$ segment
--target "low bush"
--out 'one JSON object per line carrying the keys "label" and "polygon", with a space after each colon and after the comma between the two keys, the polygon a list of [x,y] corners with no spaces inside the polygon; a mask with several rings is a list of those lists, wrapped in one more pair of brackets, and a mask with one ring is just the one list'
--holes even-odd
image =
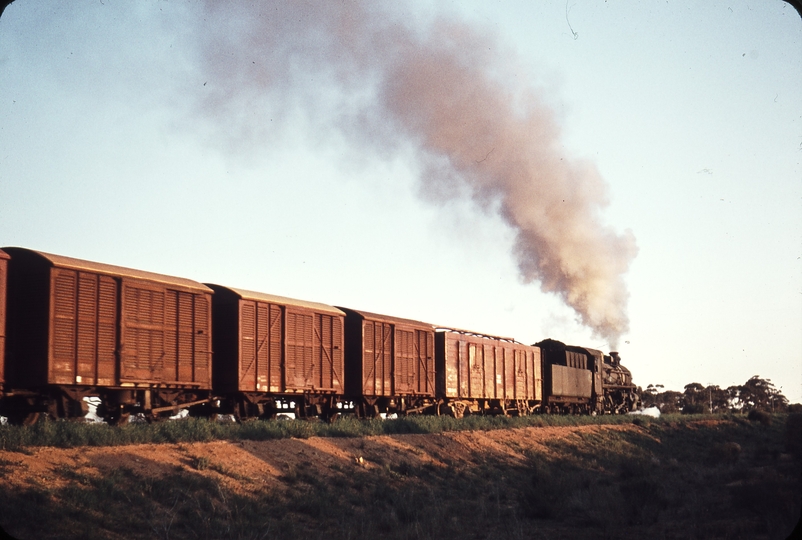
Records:
{"label": "low bush", "polygon": [[760,423],[766,426],[771,425],[772,421],[772,417],[770,413],[758,409],[754,409],[749,411],[747,418],[751,421]]}
{"label": "low bush", "polygon": [[802,413],[789,414],[785,426],[785,451],[797,457],[802,456]]}
{"label": "low bush", "polygon": [[32,426],[20,426],[0,425],[0,449],[19,450],[26,447],[49,446],[57,447],[102,446],[155,443],[202,442],[214,440],[265,440],[285,438],[334,437],[359,437],[377,435],[438,433],[452,431],[490,430],[531,427],[593,425],[633,423],[644,426],[644,420],[636,416],[619,415],[615,416],[539,415],[516,417],[469,415],[461,419],[444,416],[419,415],[387,420],[377,419],[361,420],[351,416],[342,417],[332,423],[315,420],[257,420],[240,423],[208,420],[204,418],[190,418],[152,423],[136,422],[114,427],[101,423],[86,423],[45,419]]}
{"label": "low bush", "polygon": [[706,407],[701,404],[686,404],[682,409],[682,414],[704,414],[706,411]]}

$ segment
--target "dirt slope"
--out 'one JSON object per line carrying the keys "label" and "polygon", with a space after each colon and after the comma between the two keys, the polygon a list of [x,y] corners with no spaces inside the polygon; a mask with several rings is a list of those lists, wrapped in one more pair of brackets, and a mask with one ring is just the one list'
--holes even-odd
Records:
{"label": "dirt slope", "polygon": [[507,540],[522,538],[785,538],[799,515],[799,460],[781,452],[781,431],[726,422],[673,427],[641,425],[555,427],[356,438],[322,438],[71,448],[33,448],[23,452],[0,452],[0,525],[20,540],[40,538],[503,538]]}
{"label": "dirt slope", "polygon": [[254,441],[135,445],[118,447],[32,448],[26,453],[0,451],[0,463],[4,464],[0,488],[11,490],[37,485],[58,488],[69,484],[70,478],[62,474],[66,468],[74,475],[102,477],[123,467],[142,477],[159,477],[185,471],[215,479],[236,492],[247,493],[268,486],[281,485],[282,479],[288,472],[302,470],[307,474],[324,478],[336,471],[354,469],[372,470],[403,461],[414,467],[430,464],[439,467],[452,467],[470,464],[479,456],[497,461],[520,465],[527,459],[526,451],[536,448],[548,452],[545,442],[553,442],[576,434],[612,430],[639,430],[635,425],[597,426],[531,428],[482,432],[456,432],[428,435],[404,435],[357,438],[319,438]]}

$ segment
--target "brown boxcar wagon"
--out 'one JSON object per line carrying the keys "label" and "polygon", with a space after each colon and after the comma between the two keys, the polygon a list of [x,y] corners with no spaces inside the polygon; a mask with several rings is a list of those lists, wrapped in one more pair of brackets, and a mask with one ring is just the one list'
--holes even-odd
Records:
{"label": "brown boxcar wagon", "polygon": [[3,248],[9,254],[6,361],[6,395],[1,413],[15,423],[31,423],[43,412],[58,418],[83,417],[87,411],[86,397],[99,396],[98,414],[112,424],[125,421],[130,413],[143,413],[150,419],[177,413],[179,409],[209,401],[211,390],[211,289],[191,280],[81,260],[19,248]]}
{"label": "brown boxcar wagon", "polygon": [[9,256],[4,251],[0,250],[0,398],[4,393],[5,383],[4,370],[5,348],[6,320],[6,310],[7,272]]}
{"label": "brown boxcar wagon", "polygon": [[466,413],[512,414],[525,415],[535,411],[542,399],[541,355],[538,347],[525,345],[510,339],[451,329],[438,329],[436,336],[436,349],[438,381],[437,396],[444,399],[445,408],[457,418]]}
{"label": "brown boxcar wagon", "polygon": [[338,413],[337,406],[344,390],[344,312],[331,306],[216,285],[207,284],[214,291],[213,310],[215,364],[213,373],[214,389],[217,395],[225,398],[220,411],[233,414],[239,418],[257,417],[270,418],[291,405],[298,417],[315,416],[330,418]]}
{"label": "brown boxcar wagon", "polygon": [[435,405],[434,326],[423,322],[359,311],[347,308],[341,308],[346,314],[345,338],[346,352],[346,397],[353,401],[356,414],[361,417],[374,417],[382,413],[408,414],[421,412]]}

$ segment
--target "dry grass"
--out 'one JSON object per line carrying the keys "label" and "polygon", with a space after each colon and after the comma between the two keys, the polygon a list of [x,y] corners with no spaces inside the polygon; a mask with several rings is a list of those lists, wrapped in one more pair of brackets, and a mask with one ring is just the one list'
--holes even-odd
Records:
{"label": "dry grass", "polygon": [[[100,476],[85,474],[64,466],[55,470],[59,482],[31,483],[20,489],[0,492],[1,525],[20,538],[214,538],[441,539],[606,538],[761,539],[786,538],[799,516],[802,499],[802,455],[789,453],[788,442],[802,437],[802,426],[794,417],[774,416],[769,424],[737,418],[717,422],[710,418],[671,417],[658,421],[642,420],[625,428],[571,429],[566,435],[534,444],[520,432],[499,432],[495,447],[465,455],[453,454],[455,446],[437,442],[390,455],[379,453],[375,439],[350,443],[371,466],[334,462],[322,473],[312,466],[313,456],[305,455],[281,472],[276,483],[244,491],[232,489],[229,481],[249,481],[221,459],[190,452],[185,466],[155,478],[124,467]],[[0,474],[10,474],[17,462],[8,452],[0,465]]]}

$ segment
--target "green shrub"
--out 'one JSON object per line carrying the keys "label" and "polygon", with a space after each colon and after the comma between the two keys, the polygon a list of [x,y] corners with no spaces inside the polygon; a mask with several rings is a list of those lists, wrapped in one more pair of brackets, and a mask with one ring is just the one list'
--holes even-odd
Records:
{"label": "green shrub", "polygon": [[682,414],[703,414],[707,412],[705,406],[701,404],[686,404],[682,409]]}
{"label": "green shrub", "polygon": [[785,446],[785,451],[792,454],[797,457],[802,457],[802,413],[795,413],[793,414],[789,414],[787,420],[786,420],[784,440]]}
{"label": "green shrub", "polygon": [[741,453],[741,446],[735,442],[726,442],[724,443],[718,443],[711,446],[708,453],[708,459],[714,464],[732,464],[737,462]]}
{"label": "green shrub", "polygon": [[214,440],[265,440],[285,438],[334,437],[361,437],[373,435],[420,434],[460,431],[471,431],[534,427],[624,424],[632,422],[647,426],[653,421],[625,415],[583,416],[579,415],[536,415],[521,417],[470,415],[458,420],[449,416],[417,415],[387,420],[377,419],[361,420],[351,416],[342,417],[333,423],[310,420],[254,420],[241,423],[212,421],[205,418],[192,417],[176,420],[151,423],[135,422],[115,427],[102,423],[84,423],[59,420],[44,420],[32,426],[18,426],[0,425],[0,449],[17,451],[26,447],[47,446],[60,447],[103,446],[156,443],[203,442]]}
{"label": "green shrub", "polygon": [[761,423],[762,425],[769,426],[771,425],[772,421],[771,415],[767,412],[756,409],[752,409],[754,410],[749,411],[747,418],[751,421]]}

